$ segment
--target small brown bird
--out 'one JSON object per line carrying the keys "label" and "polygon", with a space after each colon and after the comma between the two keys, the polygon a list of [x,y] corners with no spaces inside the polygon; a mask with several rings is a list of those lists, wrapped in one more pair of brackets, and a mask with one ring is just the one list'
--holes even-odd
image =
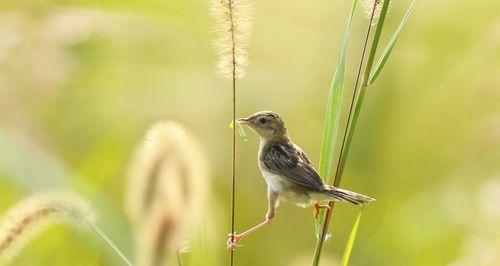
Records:
{"label": "small brown bird", "polygon": [[[316,171],[305,153],[296,145],[291,141],[283,120],[277,113],[270,111],[263,111],[255,113],[251,117],[238,119],[239,122],[248,126],[256,132],[260,138],[260,145],[258,155],[258,164],[264,178],[268,186],[267,194],[268,198],[268,210],[265,219],[265,221],[240,234],[231,233],[227,245],[229,250],[236,248],[242,239],[254,231],[270,223],[274,216],[279,203],[280,198],[290,199],[296,203],[300,207],[314,206],[314,216],[316,219],[320,208],[329,208],[329,205],[320,205],[319,201],[325,200],[334,201],[343,201],[352,203],[358,205],[363,205],[375,200],[370,197],[324,184],[324,182]],[[234,241],[231,241],[231,236],[234,234]]]}

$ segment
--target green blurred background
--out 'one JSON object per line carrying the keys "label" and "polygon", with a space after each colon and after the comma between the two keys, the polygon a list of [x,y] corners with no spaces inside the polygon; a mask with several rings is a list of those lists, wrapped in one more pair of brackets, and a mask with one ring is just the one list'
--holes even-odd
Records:
{"label": "green blurred background", "polygon": [[[99,223],[126,253],[133,257],[133,241],[123,205],[126,176],[132,153],[150,125],[159,120],[174,120],[185,125],[201,142],[210,163],[214,201],[211,207],[216,235],[213,242],[218,265],[227,265],[226,236],[229,232],[231,131],[228,127],[231,113],[230,83],[214,75],[217,57],[212,45],[215,25],[209,11],[209,0],[2,0],[0,4],[0,212],[25,196],[42,189],[70,187],[92,200],[99,215]],[[377,197],[377,202],[366,208],[350,265],[498,265],[500,256],[500,1],[486,0],[478,2],[443,0],[439,1],[420,1],[377,83],[368,89],[341,187]],[[251,63],[238,91],[239,117],[264,109],[274,110],[284,117],[293,140],[305,150],[316,165],[319,158],[324,114],[330,81],[334,70],[350,1],[315,1],[255,0],[254,30],[249,51]],[[315,244],[312,209],[301,209],[290,203],[283,203],[273,225],[247,238],[236,253],[236,265],[310,265]],[[111,256],[102,254],[106,247],[79,231],[58,225],[41,234],[13,261],[11,265],[120,265]],[[241,231],[262,220],[266,211],[266,187],[256,164],[258,138],[249,131],[249,142],[238,141],[237,230]],[[325,247],[322,265],[337,265],[358,209],[346,204],[337,204],[333,225],[333,240]],[[367,21],[358,8],[348,51],[346,88],[351,88]],[[393,1],[383,34],[382,47],[401,19],[410,1]]]}

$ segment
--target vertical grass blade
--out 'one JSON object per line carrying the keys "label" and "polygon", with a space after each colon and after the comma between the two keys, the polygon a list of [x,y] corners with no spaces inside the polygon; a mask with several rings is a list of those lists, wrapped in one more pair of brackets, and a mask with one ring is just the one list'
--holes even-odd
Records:
{"label": "vertical grass blade", "polygon": [[373,70],[370,74],[368,84],[371,85],[376,80],[384,66],[394,47],[399,35],[406,24],[410,16],[413,12],[417,4],[418,0],[413,0],[398,27],[389,41],[381,56]]}
{"label": "vertical grass blade", "polygon": [[336,176],[337,179],[334,185],[337,186],[340,182],[345,165],[346,162],[357,123],[361,108],[363,102],[366,89],[368,85],[368,79],[370,75],[378,45],[381,35],[387,13],[390,0],[385,0],[382,8],[381,13],[374,36],[372,43],[371,48],[365,68],[365,71],[363,75],[362,82],[354,107],[354,112],[350,122],[348,120],[348,132],[346,141],[344,154],[340,158],[341,161],[337,170],[338,174]]}
{"label": "vertical grass blade", "polygon": [[355,9],[357,0],[353,0],[352,5],[344,35],[337,66],[331,83],[328,100],[326,113],[322,147],[320,159],[320,172],[326,183],[330,183],[332,178],[334,158],[334,149],[338,133],[341,107],[345,77],[345,63],[346,51]]}
{"label": "vertical grass blade", "polygon": [[349,260],[356,237],[360,222],[363,210],[363,208],[361,208],[356,219],[352,228],[345,248],[340,265],[343,266],[347,266],[349,261]]}
{"label": "vertical grass blade", "polygon": [[[325,181],[325,183],[330,183],[332,178],[334,161],[334,154],[336,141],[339,130],[339,124],[345,76],[345,61],[347,45],[350,33],[357,0],[353,0],[347,23],[344,34],[343,42],[340,51],[337,67],[331,83],[327,106],[321,153],[320,158],[320,165],[319,169],[320,175]],[[324,221],[323,215],[320,215],[315,224],[316,234],[318,237]]]}

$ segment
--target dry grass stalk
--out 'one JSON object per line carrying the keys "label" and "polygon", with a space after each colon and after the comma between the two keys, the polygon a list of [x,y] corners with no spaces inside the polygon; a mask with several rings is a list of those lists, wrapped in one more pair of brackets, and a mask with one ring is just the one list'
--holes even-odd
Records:
{"label": "dry grass stalk", "polygon": [[[219,38],[215,41],[215,45],[219,52],[220,58],[218,65],[218,70],[221,75],[232,81],[232,124],[236,125],[236,91],[236,80],[244,76],[244,67],[248,65],[247,50],[246,50],[251,28],[250,14],[252,9],[247,0],[213,0],[212,12],[217,20],[218,32]],[[236,128],[234,127],[232,131],[232,164],[231,187],[231,232],[235,232],[235,214],[236,174]],[[233,249],[230,254],[230,266],[234,265]],[[232,236],[230,241],[234,241],[234,236]]]}

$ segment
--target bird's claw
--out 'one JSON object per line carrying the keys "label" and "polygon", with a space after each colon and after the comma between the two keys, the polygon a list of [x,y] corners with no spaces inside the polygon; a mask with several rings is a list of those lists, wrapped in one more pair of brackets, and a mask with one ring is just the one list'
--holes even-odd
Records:
{"label": "bird's claw", "polygon": [[313,215],[315,219],[317,219],[319,214],[319,210],[324,208],[325,209],[331,210],[330,209],[332,208],[328,205],[321,205],[317,202],[315,202],[314,205]]}
{"label": "bird's claw", "polygon": [[232,250],[233,250],[240,246],[239,243],[241,241],[242,237],[234,233],[229,233],[231,234],[228,234],[229,239],[227,241],[227,249]]}

